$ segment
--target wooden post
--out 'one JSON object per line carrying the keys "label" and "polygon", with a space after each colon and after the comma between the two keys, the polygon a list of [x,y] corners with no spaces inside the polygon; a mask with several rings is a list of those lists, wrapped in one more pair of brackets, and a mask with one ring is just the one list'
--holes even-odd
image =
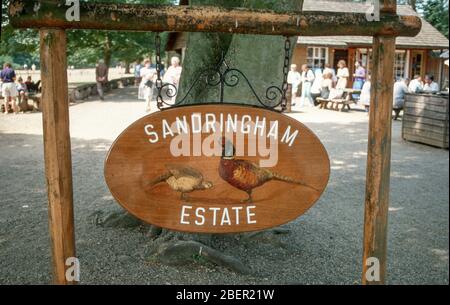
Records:
{"label": "wooden post", "polygon": [[52,247],[54,282],[58,284],[69,284],[66,278],[66,258],[75,257],[72,178],[71,149],[69,126],[69,114],[66,47],[66,34],[64,30],[54,29],[40,29],[40,36],[41,75],[42,83],[42,100],[44,143],[45,167],[48,191],[49,211],[49,224]]}
{"label": "wooden post", "polygon": [[[367,164],[364,227],[363,264],[362,284],[384,284],[386,277],[387,235],[387,227],[389,200],[391,149],[391,138],[393,95],[395,44],[395,37],[375,36],[373,43],[373,53],[371,81],[371,97]],[[381,4],[381,12],[396,13],[396,0],[384,0]]]}

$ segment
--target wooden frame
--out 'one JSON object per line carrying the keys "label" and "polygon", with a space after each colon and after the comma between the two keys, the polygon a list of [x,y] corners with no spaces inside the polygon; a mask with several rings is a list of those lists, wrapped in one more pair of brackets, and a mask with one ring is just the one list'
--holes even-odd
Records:
{"label": "wooden frame", "polygon": [[[395,47],[395,36],[414,36],[420,31],[421,23],[417,16],[396,16],[396,0],[381,0],[381,21],[371,22],[367,20],[365,14],[318,12],[288,12],[256,11],[241,9],[228,10],[211,7],[160,7],[140,5],[124,5],[81,2],[82,9],[91,11],[78,22],[69,22],[64,19],[65,1],[51,0],[39,0],[33,1],[13,0],[10,5],[10,16],[12,25],[21,28],[40,28],[41,58],[43,89],[43,114],[45,155],[49,200],[49,220],[53,251],[54,282],[60,284],[68,284],[65,275],[65,265],[66,259],[75,255],[71,160],[68,106],[68,87],[66,73],[66,42],[65,29],[86,29],[164,31],[216,32],[296,36],[297,35],[325,35],[329,36],[342,35],[369,35],[374,37],[373,48],[373,57],[371,107],[369,129],[364,227],[363,284],[384,284],[386,276],[387,221],[389,199],[392,99],[393,93],[393,66]],[[370,266],[367,265],[369,258],[377,258],[380,264],[380,278],[371,281],[365,276]],[[33,11],[35,2],[39,2],[41,11],[37,13]],[[135,19],[136,14],[142,17]]]}
{"label": "wooden frame", "polygon": [[[427,56],[427,51],[423,49],[414,49],[410,51],[409,73],[412,79],[416,74],[421,75],[419,76],[424,77],[426,72]],[[421,68],[420,73],[414,72],[413,69],[413,59],[415,55],[419,55],[420,53],[421,57]]]}
{"label": "wooden frame", "polygon": [[303,12],[256,10],[239,8],[229,9],[210,6],[165,6],[79,2],[80,12],[90,12],[81,15],[79,21],[68,21],[65,14],[68,8],[64,1],[54,0],[12,0],[10,6],[11,24],[18,28],[92,29],[103,30],[131,31],[211,32],[296,36],[348,35],[363,36],[385,35],[392,36],[415,36],[421,29],[421,19],[416,16],[399,16],[394,13],[387,11],[380,15],[380,21],[372,21],[368,20],[366,13],[352,13],[309,11]]}

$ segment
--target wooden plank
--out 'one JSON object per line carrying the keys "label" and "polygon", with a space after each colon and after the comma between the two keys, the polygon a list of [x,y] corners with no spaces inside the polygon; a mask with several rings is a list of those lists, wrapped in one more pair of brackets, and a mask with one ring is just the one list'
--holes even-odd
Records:
{"label": "wooden plank", "polygon": [[446,133],[438,133],[433,131],[420,129],[414,129],[406,127],[405,127],[403,131],[404,135],[410,134],[412,135],[419,136],[424,138],[428,138],[440,141],[445,142]]}
{"label": "wooden plank", "polygon": [[408,141],[420,143],[438,147],[441,148],[449,148],[449,142],[447,141],[444,142],[442,141],[426,138],[420,137],[422,136],[411,135],[407,134],[409,135],[403,136],[403,140],[404,139]]}
{"label": "wooden plank", "polygon": [[71,149],[69,126],[69,115],[66,48],[66,35],[64,30],[52,29],[41,29],[40,35],[41,76],[42,82],[42,100],[45,168],[48,192],[49,210],[49,224],[52,248],[54,280],[55,284],[68,284],[65,274],[66,270],[65,262],[68,257],[75,257],[72,180]]}
{"label": "wooden plank", "polygon": [[405,104],[414,103],[420,104],[437,105],[442,105],[448,107],[448,97],[444,96],[440,96],[426,95],[427,96],[421,95],[415,95],[407,94],[405,100]]}
{"label": "wooden plank", "polygon": [[415,130],[421,130],[431,132],[442,135],[445,135],[446,133],[446,129],[441,127],[432,125],[417,123],[405,121],[403,121],[403,128],[407,128]]}
{"label": "wooden plank", "polygon": [[[366,190],[364,225],[363,264],[362,283],[367,285],[384,284],[386,276],[387,238],[387,225],[389,201],[391,144],[393,85],[391,81],[394,77],[395,38],[378,36],[373,39],[372,89],[371,96],[371,104],[369,124],[368,155],[367,159]],[[379,264],[379,279],[368,278],[369,267],[374,267],[368,263],[373,257]]]}
{"label": "wooden plank", "polygon": [[431,126],[439,128],[443,130],[448,130],[448,125],[445,121],[429,119],[428,118],[418,117],[408,116],[407,120],[403,117],[402,121],[406,123],[414,124],[418,124],[418,126],[424,125]]}
{"label": "wooden plank", "polygon": [[116,4],[106,3],[80,2],[80,21],[72,22],[67,20],[65,16],[68,6],[65,5],[65,1],[45,0],[28,1],[24,0],[12,0],[9,7],[10,21],[14,28],[38,28],[47,27],[69,29],[86,29],[132,31],[147,31],[160,32],[164,31],[181,32],[210,32],[298,36],[330,36],[343,35],[366,36],[381,35],[414,37],[419,33],[421,26],[420,18],[416,16],[398,16],[389,12],[380,16],[380,21],[369,21],[365,13],[353,13],[312,11],[302,12],[260,10],[237,8],[229,9],[211,6],[161,6],[138,4]]}
{"label": "wooden plank", "polygon": [[436,126],[443,128],[447,126],[447,120],[425,117],[417,115],[408,114],[403,116],[403,121],[414,123],[424,124]]}
{"label": "wooden plank", "polygon": [[427,110],[436,112],[441,113],[445,113],[449,110],[448,109],[446,105],[439,105],[428,103],[419,103],[409,102],[405,104],[405,107],[412,108],[420,110]]}
{"label": "wooden plank", "polygon": [[426,109],[418,109],[409,107],[405,106],[407,107],[404,107],[404,114],[408,115],[412,115],[420,117],[423,117],[431,119],[445,121],[447,117],[447,113],[438,112]]}

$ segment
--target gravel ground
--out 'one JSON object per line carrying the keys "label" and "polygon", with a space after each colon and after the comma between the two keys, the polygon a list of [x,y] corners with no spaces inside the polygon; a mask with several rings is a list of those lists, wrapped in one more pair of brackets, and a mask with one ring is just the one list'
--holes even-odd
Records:
{"label": "gravel ground", "polygon": [[[216,246],[225,253],[241,258],[254,271],[252,275],[239,275],[220,267],[207,264],[195,263],[182,266],[166,266],[149,259],[147,252],[151,242],[145,227],[101,227],[94,224],[91,215],[96,212],[109,213],[120,210],[106,187],[103,176],[103,161],[112,142],[125,127],[143,115],[144,104],[135,100],[136,89],[129,88],[109,94],[107,102],[89,101],[70,108],[73,157],[74,193],[77,254],[81,263],[81,284],[356,284],[360,283],[362,248],[363,211],[368,117],[362,110],[343,113],[310,109],[292,115],[312,129],[321,139],[329,152],[332,168],[329,185],[319,202],[303,216],[285,226],[291,233],[279,236],[279,243],[262,239],[243,243],[230,236],[218,242]],[[389,215],[389,227],[388,282],[392,284],[448,284],[449,180],[449,151],[403,141],[401,137],[401,121],[397,121],[393,128],[391,205]],[[51,283],[51,271],[43,158],[41,113],[0,116],[0,189],[2,194],[0,198],[0,284]]]}

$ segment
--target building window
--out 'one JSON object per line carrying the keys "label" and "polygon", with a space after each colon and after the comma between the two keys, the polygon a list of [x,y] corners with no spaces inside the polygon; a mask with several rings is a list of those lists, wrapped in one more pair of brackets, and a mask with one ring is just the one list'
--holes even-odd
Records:
{"label": "building window", "polygon": [[396,79],[404,78],[405,77],[406,55],[406,51],[396,51],[395,56],[394,71],[395,75],[394,73]]}
{"label": "building window", "polygon": [[320,47],[308,47],[307,50],[307,63],[310,68],[311,66],[311,69],[324,68],[325,63],[327,63],[327,60],[328,48]]}

